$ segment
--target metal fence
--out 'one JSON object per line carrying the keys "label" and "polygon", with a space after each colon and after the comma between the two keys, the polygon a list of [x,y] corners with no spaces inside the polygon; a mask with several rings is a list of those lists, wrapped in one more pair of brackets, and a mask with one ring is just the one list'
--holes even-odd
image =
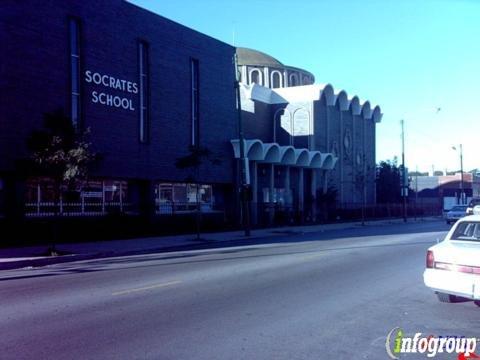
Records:
{"label": "metal fence", "polygon": [[101,216],[118,213],[135,214],[135,212],[131,203],[102,201],[86,199],[82,198],[81,202],[63,202],[61,199],[58,203],[52,202],[45,202],[25,203],[25,217],[34,217],[71,216]]}
{"label": "metal fence", "polygon": [[223,212],[224,210],[219,208],[212,203],[208,203],[200,202],[201,203],[193,202],[180,202],[166,201],[164,202],[156,203],[155,213],[158,215],[166,215],[185,214],[192,213],[196,212],[197,208],[203,213],[219,212]]}
{"label": "metal fence", "polygon": [[[403,204],[381,204],[369,205],[362,207],[362,204],[354,203],[344,204],[341,206],[330,206],[326,204],[317,204],[315,210],[310,206],[305,206],[303,212],[296,206],[290,206],[266,203],[251,203],[254,225],[261,226],[289,225],[309,223],[329,223],[347,221],[354,221],[393,218],[400,218],[404,216]],[[429,216],[442,216],[442,210],[437,205],[425,204],[423,206],[412,204],[407,205],[407,217],[412,218],[419,218]]]}
{"label": "metal fence", "polygon": [[[363,206],[360,204],[345,204],[337,209],[331,209],[335,215],[336,219],[338,217],[343,220],[360,219],[363,217],[367,219],[392,218],[404,217],[404,211],[403,204],[379,204]],[[442,209],[436,205],[430,204],[417,205],[413,204],[408,204],[406,207],[406,216],[409,217],[436,216],[442,215]]]}

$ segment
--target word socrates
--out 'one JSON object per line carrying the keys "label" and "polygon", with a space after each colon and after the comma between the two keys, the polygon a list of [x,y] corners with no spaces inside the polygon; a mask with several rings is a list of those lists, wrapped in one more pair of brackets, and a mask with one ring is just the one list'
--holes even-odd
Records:
{"label": "word socrates", "polygon": [[[85,73],[85,81],[88,83],[92,83],[116,90],[118,90],[133,94],[138,94],[138,87],[137,83],[118,78],[108,75],[98,73],[87,70]],[[104,92],[92,91],[92,102],[114,107],[121,108],[132,111],[135,111],[132,99],[111,94]]]}

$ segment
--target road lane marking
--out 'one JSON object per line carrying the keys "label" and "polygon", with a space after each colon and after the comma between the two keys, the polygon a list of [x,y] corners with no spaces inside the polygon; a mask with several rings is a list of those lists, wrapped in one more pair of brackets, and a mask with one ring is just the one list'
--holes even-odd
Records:
{"label": "road lane marking", "polygon": [[144,287],[131,289],[114,292],[112,294],[113,296],[129,294],[130,293],[138,292],[148,290],[160,288],[176,284],[181,283],[181,281],[172,281],[167,283],[157,284],[153,285]]}

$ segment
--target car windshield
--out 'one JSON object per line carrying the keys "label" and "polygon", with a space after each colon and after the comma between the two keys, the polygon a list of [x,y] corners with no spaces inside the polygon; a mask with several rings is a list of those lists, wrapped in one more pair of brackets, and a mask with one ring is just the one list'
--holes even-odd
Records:
{"label": "car windshield", "polygon": [[463,222],[459,223],[457,227],[451,237],[451,240],[474,241],[480,241],[480,222],[474,222],[471,221],[467,222]]}

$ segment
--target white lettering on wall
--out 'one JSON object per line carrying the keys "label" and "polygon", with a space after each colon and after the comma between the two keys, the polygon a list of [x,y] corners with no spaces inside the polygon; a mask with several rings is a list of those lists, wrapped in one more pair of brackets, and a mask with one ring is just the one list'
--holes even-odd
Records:
{"label": "white lettering on wall", "polygon": [[[105,74],[85,70],[85,82],[111,89],[124,92],[130,94],[138,94],[138,87],[137,83],[118,78]],[[131,111],[135,111],[133,104],[133,99],[129,98],[95,90],[91,92],[91,99],[92,103],[119,108]]]}

